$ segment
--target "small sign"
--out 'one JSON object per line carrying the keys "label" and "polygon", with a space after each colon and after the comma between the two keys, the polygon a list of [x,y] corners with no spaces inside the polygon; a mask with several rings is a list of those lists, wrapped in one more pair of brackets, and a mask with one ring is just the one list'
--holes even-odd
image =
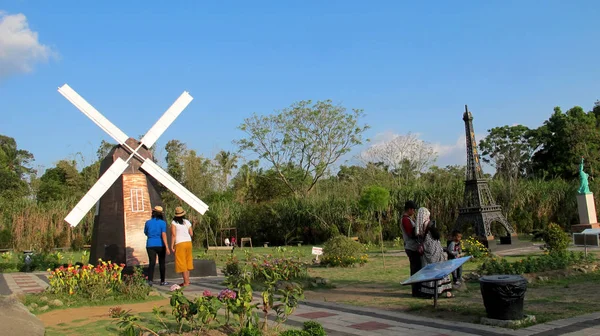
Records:
{"label": "small sign", "polygon": [[312,247],[312,255],[316,255],[316,260],[319,261],[319,256],[323,254],[323,248],[319,247]]}

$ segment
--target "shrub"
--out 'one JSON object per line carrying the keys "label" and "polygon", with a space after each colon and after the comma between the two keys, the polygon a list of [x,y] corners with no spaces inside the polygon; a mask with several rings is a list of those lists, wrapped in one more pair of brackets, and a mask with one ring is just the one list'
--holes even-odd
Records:
{"label": "shrub", "polygon": [[74,251],[81,251],[83,248],[85,244],[85,243],[84,239],[82,235],[76,235],[71,242],[71,249]]}
{"label": "shrub", "polygon": [[568,247],[571,242],[570,236],[558,225],[554,223],[550,223],[547,228],[543,231],[542,236],[545,243],[545,247],[548,251],[553,252],[557,252],[566,251]]}
{"label": "shrub", "polygon": [[29,255],[19,254],[18,259],[18,268],[22,271],[30,271],[52,269],[59,267],[61,265],[63,257],[60,252],[52,253],[44,253],[33,253]]}
{"label": "shrub", "polygon": [[18,271],[18,267],[16,262],[14,262],[13,256],[12,252],[5,252],[1,254],[0,255],[0,272],[13,272]]}
{"label": "shrub", "polygon": [[489,251],[480,241],[473,237],[466,238],[468,239],[461,240],[461,248],[464,255],[470,255],[474,259],[480,259],[489,256]]}
{"label": "shrub", "polygon": [[356,263],[362,264],[367,263],[368,259],[365,254],[361,256],[361,252],[363,251],[363,246],[359,243],[345,236],[338,235],[327,241],[324,245],[323,251],[324,255],[321,259],[321,264],[328,266],[340,266],[345,267],[350,266]]}
{"label": "shrub", "polygon": [[262,336],[263,334],[261,330],[257,328],[251,327],[244,327],[243,329],[242,327],[236,335],[239,336]]}
{"label": "shrub", "polygon": [[309,336],[312,334],[310,334],[304,330],[292,329],[281,332],[279,335],[282,336]]}
{"label": "shrub", "polygon": [[242,272],[239,261],[236,256],[232,255],[227,260],[225,264],[225,266],[222,270],[225,276],[229,276],[238,277]]}
{"label": "shrub", "polygon": [[478,269],[478,273],[484,275],[513,274],[523,274],[541,272],[564,269],[570,266],[593,261],[594,257],[590,254],[586,257],[583,252],[566,252],[552,252],[541,256],[535,257],[530,256],[524,259],[509,263],[506,259],[494,257],[487,259]]}
{"label": "shrub", "polygon": [[315,321],[305,321],[303,325],[303,329],[308,335],[313,336],[325,336],[327,335],[322,325],[319,323]]}

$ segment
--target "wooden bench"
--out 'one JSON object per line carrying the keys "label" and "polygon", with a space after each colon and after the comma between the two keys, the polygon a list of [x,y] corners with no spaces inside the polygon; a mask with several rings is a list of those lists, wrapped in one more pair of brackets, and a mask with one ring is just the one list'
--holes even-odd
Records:
{"label": "wooden bench", "polygon": [[70,250],[70,248],[68,247],[60,247],[56,248],[53,248],[52,251],[60,251],[62,252]]}
{"label": "wooden bench", "polygon": [[234,249],[234,246],[210,246],[206,249],[209,250],[225,250],[230,251]]}
{"label": "wooden bench", "polygon": [[244,243],[249,243],[251,248],[253,248],[252,243],[252,239],[249,237],[244,237],[242,238],[241,239],[240,244],[240,248],[243,248],[244,247]]}

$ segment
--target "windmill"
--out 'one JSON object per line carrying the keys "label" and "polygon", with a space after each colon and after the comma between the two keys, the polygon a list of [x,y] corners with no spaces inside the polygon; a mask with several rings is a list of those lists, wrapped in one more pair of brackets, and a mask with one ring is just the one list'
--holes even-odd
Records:
{"label": "windmill", "polygon": [[107,119],[69,86],[65,84],[57,90],[118,143],[104,159],[101,163],[99,179],[64,219],[73,227],[77,226],[83,217],[96,205],[96,210],[90,252],[90,262],[95,263],[100,258],[131,266],[149,263],[145,247],[146,239],[143,229],[146,220],[150,219],[152,207],[162,204],[157,188],[159,183],[167,188],[196,211],[203,215],[209,207],[179,183],[152,161],[152,155],[149,149],[193,99],[188,92],[184,92],[139,141],[129,137]]}

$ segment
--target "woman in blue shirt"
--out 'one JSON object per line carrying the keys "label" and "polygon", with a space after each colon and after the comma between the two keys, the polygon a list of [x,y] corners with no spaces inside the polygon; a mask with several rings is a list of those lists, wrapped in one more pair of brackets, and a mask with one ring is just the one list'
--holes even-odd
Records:
{"label": "woman in blue shirt", "polygon": [[147,237],[147,242],[146,247],[149,258],[148,282],[151,286],[153,282],[154,270],[156,262],[156,257],[158,256],[161,281],[160,283],[161,287],[169,284],[165,281],[165,261],[166,255],[170,253],[167,242],[166,227],[166,223],[163,216],[163,208],[160,206],[155,206],[152,212],[152,218],[145,223],[144,232]]}

